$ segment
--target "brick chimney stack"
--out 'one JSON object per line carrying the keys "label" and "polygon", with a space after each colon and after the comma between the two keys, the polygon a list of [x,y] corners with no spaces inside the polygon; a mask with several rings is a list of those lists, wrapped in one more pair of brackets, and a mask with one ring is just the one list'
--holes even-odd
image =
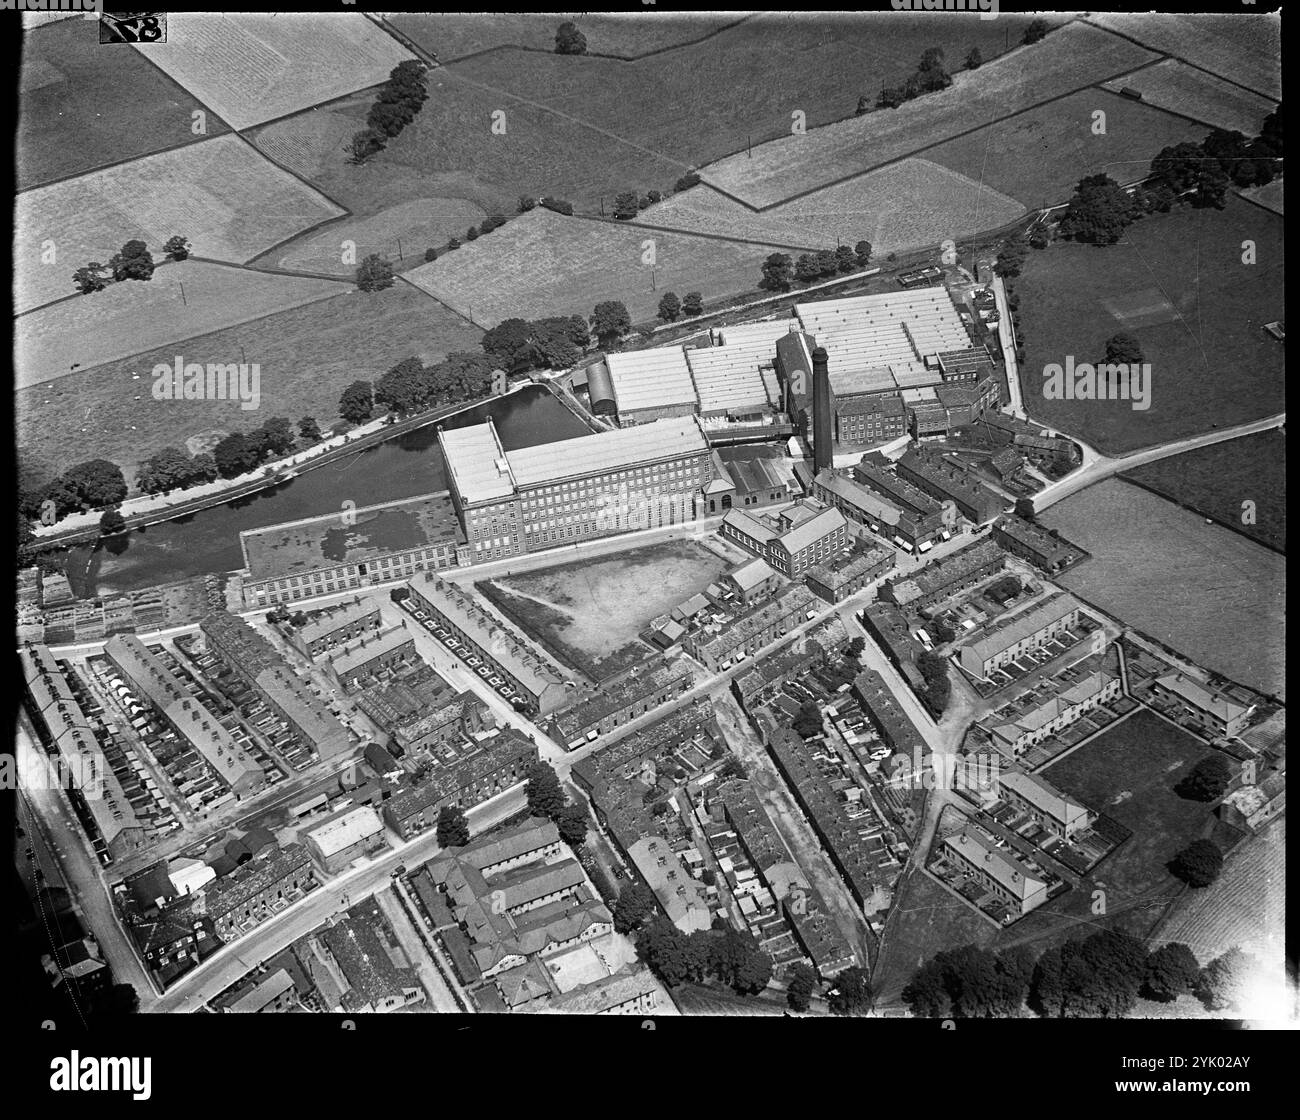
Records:
{"label": "brick chimney stack", "polygon": [[833,467],[833,439],[827,350],[819,346],[812,351],[813,377],[813,430],[815,474]]}

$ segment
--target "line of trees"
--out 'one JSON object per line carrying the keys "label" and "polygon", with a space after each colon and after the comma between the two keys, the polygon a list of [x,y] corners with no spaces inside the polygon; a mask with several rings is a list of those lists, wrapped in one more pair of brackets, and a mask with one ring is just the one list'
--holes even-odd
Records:
{"label": "line of trees", "polygon": [[346,148],[353,163],[359,164],[386,147],[388,141],[398,135],[415,118],[428,96],[424,64],[418,60],[408,59],[398,64],[390,73],[389,80],[381,87],[367,116],[367,127],[353,135]]}
{"label": "line of trees", "polygon": [[829,249],[800,255],[796,261],[787,254],[779,252],[771,254],[764,260],[759,288],[773,291],[786,292],[797,282],[806,284],[866,268],[871,260],[872,247],[869,241],[859,240],[853,248],[844,244],[833,250]]}
{"label": "line of trees", "polygon": [[661,298],[658,309],[658,318],[664,322],[674,322],[680,317],[692,318],[703,314],[703,303],[702,294],[697,291],[688,292],[681,300],[674,292],[668,291]]}
{"label": "line of trees", "polygon": [[1129,1015],[1140,997],[1166,1003],[1193,993],[1212,1011],[1240,1008],[1245,986],[1260,964],[1235,947],[1201,967],[1191,949],[1183,943],[1169,943],[1149,952],[1142,940],[1122,930],[1105,930],[1049,948],[1040,955],[1025,944],[998,951],[971,944],[939,952],[919,967],[901,993],[913,1016],[936,1018],[983,1018],[1018,1016],[1026,1006],[1037,1015],[1056,1018],[1114,1018]]}
{"label": "line of trees", "polygon": [[[146,243],[138,238],[127,241],[118,252],[111,257],[108,266],[95,260],[73,272],[73,284],[79,293],[85,295],[101,291],[111,283],[129,280],[150,281],[157,266]],[[177,262],[190,256],[191,248],[188,238],[176,234],[163,245],[163,252],[168,258]]]}
{"label": "line of trees", "polygon": [[509,374],[538,368],[565,369],[576,363],[590,344],[591,334],[587,319],[580,315],[542,318],[530,321],[515,317],[504,320],[484,333],[481,343],[483,350]]}
{"label": "line of trees", "polygon": [[373,383],[359,380],[348,386],[340,398],[340,416],[352,423],[361,423],[371,418],[376,404],[399,416],[410,415],[433,407],[481,398],[491,393],[493,379],[493,363],[487,355],[473,352],[452,352],[439,362],[425,367],[415,356],[404,359]]}
{"label": "line of trees", "polygon": [[773,968],[771,959],[761,948],[751,933],[738,931],[729,927],[683,933],[664,915],[656,913],[635,935],[638,954],[661,980],[670,987],[690,982],[702,983],[711,979],[743,994],[755,994],[762,991],[771,979]]}

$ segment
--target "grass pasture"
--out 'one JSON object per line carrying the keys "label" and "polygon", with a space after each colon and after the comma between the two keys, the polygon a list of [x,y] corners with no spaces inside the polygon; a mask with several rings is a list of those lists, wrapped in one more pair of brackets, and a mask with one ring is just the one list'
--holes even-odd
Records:
{"label": "grass pasture", "polygon": [[1106,912],[1136,935],[1146,934],[1162,907],[1179,892],[1182,884],[1169,873],[1165,864],[1187,844],[1210,833],[1216,819],[1206,804],[1181,798],[1172,790],[1185,772],[1211,751],[1199,740],[1143,708],[1039,773],[1050,783],[1133,831],[1131,836],[1095,868],[1086,881],[1089,888],[1074,890],[1046,910],[1025,920],[1071,917],[1081,920],[1091,917],[1091,889],[1099,886],[1106,892]]}
{"label": "grass pasture", "polygon": [[[1012,197],[1029,208],[1066,202],[1081,178],[1102,171],[1123,184],[1147,175],[1151,160],[1163,147],[1185,141],[1199,141],[1209,130],[1116,94],[1089,88],[1009,117],[925,151],[925,158]],[[1103,136],[1092,133],[1093,112],[1105,111],[1107,132]]]}
{"label": "grass pasture", "polygon": [[[297,233],[343,213],[336,205],[266,160],[239,136],[231,134],[150,156],[20,194],[17,201],[15,247],[15,305],[18,313],[74,294],[72,272],[92,259],[105,263],[128,239],[143,238],[158,259],[163,243],[175,233],[189,238],[194,256],[241,263]],[[52,247],[56,257],[49,261],[48,248]]]}
{"label": "grass pasture", "polygon": [[[1278,413],[1284,408],[1283,346],[1262,330],[1264,324],[1284,317],[1282,249],[1283,219],[1229,194],[1224,210],[1180,208],[1166,215],[1152,215],[1130,225],[1119,244],[1103,248],[1061,241],[1030,255],[1016,284],[1027,357],[1020,370],[1027,410],[1035,419],[1076,435],[1108,454],[1118,454]],[[1105,340],[1122,329],[1134,332],[1152,369],[1151,408],[1134,411],[1129,401],[1048,400],[1043,397],[1043,368],[1073,355],[1076,362],[1094,362],[1103,356]],[[1242,265],[1242,242],[1256,242],[1257,264]]]}
{"label": "grass pasture", "polygon": [[1042,523],[1091,553],[1091,560],[1059,577],[1059,582],[1096,606],[1205,667],[1266,694],[1285,694],[1284,612],[1285,608],[1285,558],[1143,489],[1110,478],[1055,505],[1038,515]]}
{"label": "grass pasture", "polygon": [[[653,319],[662,293],[699,290],[707,300],[754,290],[761,277],[761,261],[774,249],[770,246],[737,244],[562,216],[538,207],[497,230],[406,274],[411,283],[487,328],[509,317],[535,318],[549,315],[590,314],[595,304],[608,298],[624,301],[634,322]],[[657,266],[642,265],[643,241],[654,240]]]}
{"label": "grass pasture", "polygon": [[[479,224],[487,214],[478,206],[466,199],[427,198],[399,204],[367,217],[351,217],[330,225],[318,233],[306,235],[272,254],[278,268],[332,274],[352,279],[357,263],[373,252],[389,258],[399,270],[424,263],[424,250],[431,246],[440,248],[452,236],[464,238],[467,227]],[[354,243],[353,263],[345,263],[342,243],[346,240]]]}
{"label": "grass pasture", "polygon": [[137,46],[154,64],[239,130],[384,82],[394,66],[412,56],[396,40],[358,12],[295,13],[288,18],[273,14],[228,13],[222,14],[180,12],[169,15],[167,42]]}
{"label": "grass pasture", "polygon": [[1281,44],[1280,13],[1254,14],[1095,13],[1088,18],[1091,23],[1106,28],[1155,50],[1182,60],[1247,87],[1275,101],[1281,100]]}
{"label": "grass pasture", "polygon": [[[1280,430],[1273,430],[1185,452],[1129,471],[1124,476],[1200,513],[1231,526],[1266,545],[1286,551],[1286,437]],[[1243,505],[1246,500],[1254,501],[1255,524],[1242,524]]]}
{"label": "grass pasture", "polygon": [[609,556],[590,559],[490,581],[489,599],[555,656],[597,681],[613,674],[627,658],[618,656],[630,645],[637,649],[637,660],[648,651],[636,636],[651,620],[707,586],[727,568],[726,562],[694,541],[660,543]]}
{"label": "grass pasture", "polygon": [[[21,389],[68,376],[74,362],[87,369],[242,323],[346,291],[350,285],[308,277],[279,276],[205,262],[188,260],[161,266],[150,282],[124,282],[112,285],[104,291],[39,308],[17,318],[15,325],[15,386]],[[237,352],[223,360],[240,360]],[[146,377],[149,366],[137,371]]]}
{"label": "grass pasture", "polygon": [[700,170],[705,181],[755,207],[765,207],[925,149],[961,134],[1152,61],[1153,53],[1092,26],[1076,22],[1060,28],[1035,45],[1015,49],[975,71],[960,72],[948,89],[912,100],[893,110],[882,110],[756,146],[751,156],[741,151]]}
{"label": "grass pasture", "polygon": [[16,186],[20,191],[110,164],[225,133],[229,128],[216,116],[207,112],[205,136],[192,133],[192,112],[203,107],[136,51],[106,50],[98,42],[98,21],[68,18],[24,36],[19,91],[16,149]]}
{"label": "grass pasture", "polygon": [[1274,109],[1275,103],[1267,98],[1174,59],[1167,59],[1134,73],[1102,83],[1104,87],[1117,93],[1121,87],[1128,87],[1142,93],[1144,103],[1199,121],[1211,127],[1240,131],[1249,138],[1258,135],[1264,120]]}
{"label": "grass pasture", "polygon": [[[67,374],[47,392],[42,385],[20,390],[14,397],[20,445],[35,450],[56,473],[87,458],[87,448],[121,465],[130,482],[136,465],[164,446],[184,444],[187,439],[255,428],[271,416],[315,416],[323,429],[337,418],[338,399],[344,387],[357,378],[374,379],[410,355],[430,364],[452,351],[478,349],[479,332],[407,284],[378,293],[348,292],[187,339],[182,343],[137,353],[130,358]],[[261,407],[255,411],[240,411],[237,402],[154,401],[148,391],[147,373],[156,363],[173,361],[177,351],[194,362],[257,361],[261,369]]]}
{"label": "grass pasture", "polygon": [[1267,185],[1253,188],[1240,192],[1243,197],[1280,215],[1284,214],[1284,199],[1283,178],[1280,176]]}
{"label": "grass pasture", "polygon": [[643,211],[640,220],[647,224],[703,233],[714,233],[812,249],[831,247],[840,241],[851,245],[864,238],[872,243],[874,256],[931,244],[992,228],[1017,219],[1025,210],[1019,203],[958,173],[924,159],[908,159],[757,213],[703,184],[668,199]]}
{"label": "grass pasture", "polygon": [[601,13],[417,14],[393,13],[386,17],[390,24],[444,64],[483,51],[506,46],[553,52],[556,28],[566,20],[574,20],[587,41],[589,55],[632,59],[699,40],[743,19],[748,13]]}

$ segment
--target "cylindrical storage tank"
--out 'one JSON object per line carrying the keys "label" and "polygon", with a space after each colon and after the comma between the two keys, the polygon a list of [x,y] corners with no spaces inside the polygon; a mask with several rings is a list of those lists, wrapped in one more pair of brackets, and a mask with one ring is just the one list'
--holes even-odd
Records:
{"label": "cylindrical storage tank", "polygon": [[601,361],[587,368],[587,389],[590,407],[596,415],[611,416],[616,413],[617,405],[610,373],[605,363]]}

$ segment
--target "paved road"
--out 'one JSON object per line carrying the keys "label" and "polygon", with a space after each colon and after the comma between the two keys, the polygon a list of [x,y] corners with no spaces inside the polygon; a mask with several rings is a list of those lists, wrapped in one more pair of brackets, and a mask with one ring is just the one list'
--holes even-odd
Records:
{"label": "paved road", "polygon": [[[1273,416],[1179,440],[1116,457],[1107,457],[1091,449],[1085,449],[1085,462],[1079,469],[1041,491],[1032,498],[1037,513],[1093,484],[1119,473],[1184,452],[1284,426],[1286,421],[1286,413],[1280,413]],[[1067,437],[1079,444],[1078,438],[1065,433]]]}
{"label": "paved road", "polygon": [[392,887],[386,887],[376,892],[376,902],[392,927],[401,947],[417,972],[435,1011],[448,1013],[459,1013],[462,1009],[434,962],[401,903],[396,896]]}
{"label": "paved road", "polygon": [[[393,871],[401,864],[410,868],[427,861],[440,850],[436,841],[436,830],[432,829],[395,849],[387,851],[328,881],[245,936],[223,948],[180,979],[155,1004],[152,1011],[194,1011],[250,971],[325,922],[333,914],[389,886]],[[525,803],[522,785],[468,811],[473,832],[480,832],[521,810]]]}

